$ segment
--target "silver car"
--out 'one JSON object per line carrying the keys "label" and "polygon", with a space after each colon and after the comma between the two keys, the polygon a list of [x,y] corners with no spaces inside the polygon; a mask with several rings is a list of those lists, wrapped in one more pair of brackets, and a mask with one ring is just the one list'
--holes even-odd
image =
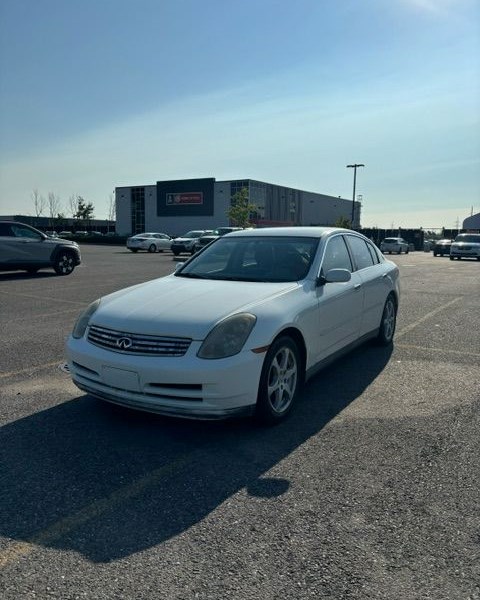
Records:
{"label": "silver car", "polygon": [[75,242],[58,238],[51,238],[42,232],[23,223],[12,221],[0,221],[0,271],[25,270],[32,274],[43,268],[53,268],[58,275],[67,275],[72,273],[75,267],[81,263],[81,257],[79,247]]}
{"label": "silver car", "polygon": [[135,253],[140,250],[146,251],[151,253],[160,252],[170,249],[171,239],[166,233],[147,232],[143,233],[137,234],[128,238],[126,244],[127,249]]}
{"label": "silver car", "polygon": [[455,240],[452,244],[450,250],[450,260],[454,260],[456,257],[459,261],[462,257],[471,258],[475,258],[480,261],[480,233],[464,233],[456,236]]}
{"label": "silver car", "polygon": [[409,244],[403,238],[399,237],[387,237],[381,242],[380,249],[383,253],[387,253],[392,254],[392,252],[400,254],[404,251],[407,255],[409,252]]}

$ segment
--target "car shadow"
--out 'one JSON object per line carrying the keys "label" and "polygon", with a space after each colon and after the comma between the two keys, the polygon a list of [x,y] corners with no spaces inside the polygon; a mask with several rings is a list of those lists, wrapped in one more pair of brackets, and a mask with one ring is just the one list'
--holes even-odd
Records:
{"label": "car shadow", "polygon": [[276,464],[321,430],[364,391],[380,374],[389,360],[392,350],[368,345],[360,348],[319,374],[306,385],[294,411],[288,420],[272,428],[261,427],[249,419],[214,422],[204,422],[170,419],[113,406],[86,395],[4,426],[0,434],[2,459],[0,517],[0,534],[6,538],[51,548],[73,550],[98,563],[116,560],[161,543],[197,524],[239,490],[245,489],[249,495],[268,499],[287,493],[290,486],[289,480],[265,475]]}

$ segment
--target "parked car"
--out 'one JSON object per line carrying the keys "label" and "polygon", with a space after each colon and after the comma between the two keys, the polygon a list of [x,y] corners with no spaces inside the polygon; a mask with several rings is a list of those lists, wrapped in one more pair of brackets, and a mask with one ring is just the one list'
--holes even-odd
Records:
{"label": "parked car", "polygon": [[380,249],[383,253],[387,253],[392,254],[392,251],[400,255],[402,251],[408,254],[409,252],[409,245],[403,238],[399,237],[387,237],[381,242]]}
{"label": "parked car", "polygon": [[53,268],[58,275],[67,275],[72,273],[75,267],[81,263],[81,256],[78,244],[74,242],[59,238],[51,238],[42,232],[32,227],[22,223],[13,221],[0,221],[0,271],[25,270],[32,274],[43,268]]}
{"label": "parked car", "polygon": [[206,233],[196,240],[193,248],[193,252],[196,252],[210,243],[216,239],[231,232],[236,231],[243,230],[239,227],[225,227],[220,227],[210,232],[206,232]]}
{"label": "parked car", "polygon": [[171,249],[174,255],[177,256],[182,253],[187,253],[191,254],[194,253],[194,246],[199,237],[208,232],[210,230],[192,230],[181,236],[173,239],[171,243]]}
{"label": "parked car", "polygon": [[170,236],[164,233],[141,233],[127,238],[126,247],[134,253],[143,250],[151,253],[162,252],[165,250],[170,249],[171,240]]}
{"label": "parked car", "polygon": [[61,238],[67,238],[72,236],[72,233],[69,231],[60,231],[58,235]]}
{"label": "parked car", "polygon": [[459,261],[462,257],[475,258],[480,261],[480,233],[464,233],[456,236],[455,241],[451,244],[450,253],[450,260],[454,260],[456,257]]}
{"label": "parked car", "polygon": [[173,274],[110,294],[93,302],[79,317],[67,342],[68,365],[74,382],[80,389],[108,402],[165,415],[212,419],[253,413],[265,423],[275,423],[288,415],[304,382],[334,357],[373,337],[383,345],[391,344],[394,335],[399,297],[399,269],[361,234],[345,229],[313,227],[291,227],[238,231],[222,237],[177,267]]}
{"label": "parked car", "polygon": [[48,230],[44,233],[48,236],[46,237],[57,238],[58,236],[58,235],[56,231],[52,230]]}
{"label": "parked car", "polygon": [[434,246],[433,247],[433,254],[435,257],[439,255],[441,256],[448,255],[450,254],[450,250],[453,240],[449,239],[440,239],[442,240],[437,240]]}

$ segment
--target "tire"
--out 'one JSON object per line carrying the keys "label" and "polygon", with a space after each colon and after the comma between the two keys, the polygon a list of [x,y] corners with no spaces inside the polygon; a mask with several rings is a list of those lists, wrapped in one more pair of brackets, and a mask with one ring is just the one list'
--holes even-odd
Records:
{"label": "tire", "polygon": [[136,253],[138,250],[139,249],[130,249],[131,252]]}
{"label": "tire", "polygon": [[177,256],[181,253],[178,251],[174,250],[172,251],[175,257],[176,256]]}
{"label": "tire", "polygon": [[303,381],[302,364],[298,348],[293,339],[287,336],[283,336],[274,341],[267,352],[262,369],[259,386],[256,409],[256,417],[264,424],[270,425],[278,423],[287,417],[293,406]]}
{"label": "tire", "polygon": [[156,245],[152,243],[148,248],[148,252],[151,253],[155,253],[156,251]]}
{"label": "tire", "polygon": [[435,257],[439,254],[436,252],[433,253],[434,257]]}
{"label": "tire", "polygon": [[455,257],[451,256],[449,257],[452,262],[454,259],[454,258]]}
{"label": "tire", "polygon": [[63,276],[68,275],[72,273],[75,267],[75,260],[74,256],[71,252],[67,251],[61,251],[56,258],[53,267],[57,275]]}
{"label": "tire", "polygon": [[408,247],[405,251],[405,254],[409,254],[409,249]]}
{"label": "tire", "polygon": [[387,346],[392,343],[396,326],[396,319],[397,309],[395,299],[391,293],[387,298],[382,315],[379,331],[377,337],[377,343],[383,346]]}

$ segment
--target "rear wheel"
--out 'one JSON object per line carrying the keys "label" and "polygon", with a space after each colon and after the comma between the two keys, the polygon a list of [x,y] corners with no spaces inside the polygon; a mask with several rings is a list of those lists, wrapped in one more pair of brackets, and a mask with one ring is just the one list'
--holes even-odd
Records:
{"label": "rear wheel", "polygon": [[65,251],[61,251],[56,259],[53,266],[55,271],[58,275],[68,275],[72,273],[75,267],[75,260],[74,256],[71,252]]}
{"label": "rear wheel", "polygon": [[135,253],[139,250],[137,249],[135,249],[131,248],[131,250],[130,248],[131,252]]}
{"label": "rear wheel", "polygon": [[274,341],[266,354],[260,379],[256,410],[256,414],[260,421],[266,424],[275,424],[284,419],[289,413],[298,394],[302,379],[300,354],[297,346],[293,339],[287,336],[283,336]]}
{"label": "rear wheel", "polygon": [[386,301],[382,315],[380,327],[377,338],[377,342],[381,345],[387,346],[392,343],[393,338],[396,326],[396,316],[397,310],[395,300],[393,295],[389,295]]}

